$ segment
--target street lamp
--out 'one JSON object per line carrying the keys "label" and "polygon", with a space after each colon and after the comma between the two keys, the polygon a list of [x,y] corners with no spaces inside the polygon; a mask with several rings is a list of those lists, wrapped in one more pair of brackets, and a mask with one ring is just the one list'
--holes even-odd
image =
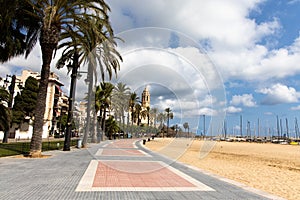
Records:
{"label": "street lamp", "polygon": [[67,66],[67,67],[69,71],[72,70],[71,77],[71,82],[69,96],[69,105],[68,110],[67,125],[67,129],[65,134],[65,138],[63,151],[70,151],[71,132],[72,130],[73,112],[74,100],[75,96],[75,92],[77,77],[77,73],[79,66],[79,56],[76,49],[75,50],[73,57],[73,63],[69,63]]}

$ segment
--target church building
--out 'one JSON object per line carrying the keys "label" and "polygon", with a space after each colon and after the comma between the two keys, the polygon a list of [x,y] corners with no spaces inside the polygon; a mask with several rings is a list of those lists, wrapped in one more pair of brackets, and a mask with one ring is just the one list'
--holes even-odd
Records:
{"label": "church building", "polygon": [[[148,86],[146,86],[142,93],[141,112],[142,113],[144,113],[143,112],[147,115],[147,113],[149,117],[151,115],[147,112],[150,112],[150,93],[147,87]],[[141,118],[141,124],[146,124],[144,125],[148,124],[148,117],[143,116],[143,114],[142,114]],[[149,120],[151,120],[150,118]]]}
{"label": "church building", "polygon": [[[138,113],[137,114],[137,109],[136,105],[133,111],[134,113],[134,118],[135,119],[131,119],[131,109],[129,112],[130,122],[131,124],[132,120],[133,120],[133,124],[138,125],[148,125],[148,117],[150,118],[149,120],[149,124],[151,124],[150,111],[150,93],[147,87],[148,86],[146,86],[142,93],[141,98],[141,104],[139,104],[140,108],[140,112]],[[139,117],[139,124],[137,118],[137,117]]]}

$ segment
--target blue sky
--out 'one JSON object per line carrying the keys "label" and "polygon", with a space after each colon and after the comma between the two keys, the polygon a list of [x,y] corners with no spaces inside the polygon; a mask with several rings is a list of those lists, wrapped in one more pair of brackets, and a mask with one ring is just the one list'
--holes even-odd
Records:
{"label": "blue sky", "polygon": [[[181,124],[187,121],[193,131],[203,131],[202,122],[203,115],[207,116],[207,128],[211,122],[211,117],[220,124],[221,118],[226,115],[228,132],[238,132],[240,116],[243,116],[243,128],[249,120],[253,134],[257,127],[257,122],[259,117],[261,132],[270,128],[271,132],[276,130],[276,116],[283,120],[288,119],[290,132],[294,131],[294,118],[300,118],[300,23],[300,0],[188,0],[184,1],[176,0],[107,0],[111,8],[111,22],[116,34],[125,39],[125,43],[119,43],[119,48],[124,60],[119,75],[114,81],[123,81],[138,93],[146,86],[150,87],[152,105],[162,110],[168,106],[174,111],[175,117],[171,122]],[[13,59],[8,63],[0,64],[0,76],[4,77],[7,73],[19,73],[21,69],[31,69],[40,72],[40,50],[36,47],[27,60],[22,57]],[[67,92],[69,81],[65,70],[57,70],[52,67],[53,71],[59,74]],[[87,90],[83,80],[79,80],[77,91],[77,99],[82,98],[83,90]],[[213,123],[211,127],[216,130],[221,128]]]}
{"label": "blue sky", "polygon": [[[300,1],[292,1],[274,0],[264,1],[256,0],[250,1],[246,0],[204,1],[189,0],[184,3],[177,1],[122,1],[115,0],[110,1],[111,9],[119,12],[112,12],[112,23],[116,31],[120,32],[136,28],[151,27],[167,28],[188,36],[202,47],[198,48],[205,51],[222,77],[227,102],[225,107],[229,132],[238,132],[241,115],[243,119],[244,134],[248,120],[253,133],[257,131],[258,118],[260,122],[260,132],[270,129],[271,133],[276,131],[276,116],[283,120],[289,119],[289,132],[293,132],[295,117],[300,117],[299,102],[300,92],[299,76],[300,68],[299,63],[300,59],[299,54],[300,40],[299,36],[300,26],[299,19]],[[201,115],[205,114],[210,120],[210,116],[218,115],[212,105],[202,105],[199,96],[200,107],[198,107],[199,112],[190,118],[182,119],[174,119],[173,123],[182,123],[186,120],[198,120],[197,130],[203,131]],[[165,103],[161,103],[161,107],[170,105],[178,116],[188,110],[183,108],[179,111],[175,103],[166,103],[167,99],[175,98],[166,92],[164,97]],[[171,44],[169,48],[178,49],[178,39],[172,31],[170,35]],[[188,102],[177,98],[184,106]],[[152,101],[157,102],[154,95]],[[158,33],[153,33],[153,39]],[[148,76],[157,76],[147,73]],[[209,119],[206,124],[209,125]]]}

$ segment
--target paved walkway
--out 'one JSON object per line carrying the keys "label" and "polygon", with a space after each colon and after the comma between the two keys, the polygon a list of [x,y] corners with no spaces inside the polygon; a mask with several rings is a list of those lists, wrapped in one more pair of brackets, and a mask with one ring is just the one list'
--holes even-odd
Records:
{"label": "paved walkway", "polygon": [[31,199],[107,199],[176,199],[180,200],[187,199],[281,199],[260,191],[245,187],[241,187],[213,176],[209,175],[189,166],[178,163],[160,155],[154,153],[144,148],[138,140],[124,139],[124,140],[106,141],[99,144],[94,144],[86,149],[73,149],[69,152],[57,151],[47,152],[44,154],[51,154],[51,157],[41,159],[7,158],[0,158],[0,199]]}

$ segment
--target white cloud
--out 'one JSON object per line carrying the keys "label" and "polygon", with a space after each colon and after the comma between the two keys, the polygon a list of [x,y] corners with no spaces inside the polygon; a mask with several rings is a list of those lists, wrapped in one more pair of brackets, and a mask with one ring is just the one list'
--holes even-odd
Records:
{"label": "white cloud", "polygon": [[282,29],[280,19],[275,18],[267,21],[263,21],[259,23],[254,19],[249,18],[250,12],[259,10],[259,7],[265,0],[227,0],[221,1],[215,0],[207,1],[187,0],[184,4],[178,0],[169,1],[153,0],[145,6],[146,1],[142,0],[138,1],[130,0],[115,0],[110,2],[112,10],[111,14],[113,25],[120,31],[128,30],[132,28],[151,27],[160,27],[173,29],[181,32],[191,37],[196,41],[204,42],[209,55],[217,66],[225,81],[238,79],[255,81],[259,80],[280,79],[300,73],[300,61],[299,46],[300,40],[298,37],[293,44],[277,49],[273,49],[261,43],[265,37],[276,36]]}
{"label": "white cloud", "polygon": [[231,114],[235,113],[239,113],[242,112],[242,108],[232,106],[228,106],[230,107],[226,108],[226,112],[229,113],[233,113]]}
{"label": "white cloud", "polygon": [[300,105],[292,107],[291,106],[291,110],[296,110],[296,111],[300,110]]}
{"label": "white cloud", "polygon": [[[300,67],[295,64],[299,63],[299,54],[293,54],[299,46],[299,40],[296,40],[294,44],[284,49],[277,49],[269,51],[267,47],[257,44],[266,36],[270,36],[280,29],[280,21],[273,19],[259,23],[248,17],[250,12],[258,9],[258,6],[265,0],[225,0],[221,1],[217,0],[205,1],[189,0],[184,3],[178,0],[167,1],[157,0],[148,1],[144,0],[115,0],[108,2],[112,11],[110,15],[115,32],[119,33],[133,28],[154,27],[168,28],[179,31],[197,41],[208,41],[209,45],[208,52],[210,56],[217,65],[219,70],[225,80],[234,79],[247,79],[251,80],[286,77],[300,71]],[[18,59],[5,66],[18,65],[30,68],[39,71],[41,63],[39,53],[39,45],[38,51],[34,51],[31,56],[25,63],[23,59]],[[186,56],[190,55],[189,59],[193,59],[197,60],[201,59],[201,54],[192,48],[178,48],[173,51]],[[211,68],[202,68],[207,76],[205,76],[207,82],[210,87],[214,84],[209,80],[215,80],[216,74],[210,72]],[[153,32],[148,35],[148,42],[159,44],[165,42],[158,37]],[[132,36],[132,40],[138,43],[137,37]],[[138,61],[144,57],[141,54],[139,58],[132,58]],[[172,60],[163,58],[167,62]],[[158,60],[162,57],[156,55]],[[199,86],[205,86],[202,82]],[[181,63],[177,61],[175,65]],[[125,41],[125,46],[128,42],[129,41]],[[64,73],[57,72],[61,75]],[[285,50],[289,50],[288,54]]]}
{"label": "white cloud", "polygon": [[[258,9],[265,0],[225,0],[221,1],[217,0],[205,1],[189,0],[184,3],[178,0],[167,1],[157,0],[148,1],[144,0],[115,0],[108,2],[112,11],[110,15],[115,32],[118,33],[134,28],[149,27],[156,27],[169,28],[183,33],[197,41],[207,41],[210,47],[207,49],[210,56],[216,64],[225,81],[236,79],[257,80],[265,80],[273,78],[283,78],[300,72],[300,54],[298,53],[300,48],[300,38],[297,38],[294,43],[289,46],[278,49],[270,49],[266,46],[261,45],[260,42],[264,37],[274,35],[281,28],[280,23],[280,19],[273,19],[259,23],[254,20],[249,18],[249,13]],[[5,64],[5,67],[15,65],[39,71],[41,61],[39,51],[39,46],[37,45],[38,50],[34,50],[27,61],[22,58],[14,60],[8,64]],[[155,37],[155,33],[151,33],[148,37],[150,41],[157,43],[163,43]],[[195,59],[199,58],[199,54],[190,51]],[[0,65],[1,71],[3,74],[3,66]],[[131,38],[137,42],[136,37]],[[213,77],[207,79],[213,81]],[[298,2],[294,0],[292,2]]]}
{"label": "white cloud", "polygon": [[[21,75],[21,71],[24,69],[31,70],[35,72],[41,72],[42,61],[41,60],[41,52],[39,42],[37,42],[37,43],[27,58],[26,60],[24,56],[20,56],[13,58],[8,62],[4,63],[0,63],[0,76],[5,78],[5,74],[12,74]],[[62,52],[61,50],[60,50],[56,52],[56,57],[52,60],[51,65],[51,71],[55,73],[59,76],[60,81],[64,84],[63,91],[68,95],[69,93],[70,75],[67,74],[67,70],[66,67],[62,69],[58,70],[55,66],[58,59]],[[83,98],[82,93],[83,95],[86,91],[82,92],[82,90],[80,94],[78,91],[76,96],[80,97],[78,98]],[[78,85],[78,89],[83,87],[79,86]],[[86,79],[83,77],[86,75],[83,75],[82,79]]]}
{"label": "white cloud", "polygon": [[274,113],[272,112],[265,112],[264,115],[274,115]]}
{"label": "white cloud", "polygon": [[223,76],[226,80],[231,79],[258,81],[263,81],[273,79],[280,79],[300,73],[300,64],[299,66],[300,59],[300,36],[294,40],[294,43],[289,46],[282,48],[269,50],[268,47],[262,45],[256,44],[251,48],[242,48],[238,51],[234,51],[230,49],[223,51],[216,51],[212,53],[212,57],[222,73]]}
{"label": "white cloud", "polygon": [[199,111],[199,115],[215,116],[219,113],[215,110],[211,108],[201,108]]}
{"label": "white cloud", "polygon": [[237,106],[238,105],[242,105],[248,107],[255,107],[256,105],[256,103],[253,98],[252,94],[244,94],[242,95],[233,95],[232,97],[232,101],[231,99],[230,104]]}
{"label": "white cloud", "polygon": [[159,96],[158,99],[159,100],[163,100],[165,98],[163,96]]}
{"label": "white cloud", "polygon": [[[259,9],[260,4],[266,0],[212,0],[208,1],[188,0],[184,2],[177,0],[168,1],[164,0],[113,0],[108,2],[112,10],[110,17],[116,34],[133,28],[154,27],[167,28],[181,32],[198,43],[204,44],[205,50],[201,51],[190,43],[172,49],[165,45],[169,41],[164,37],[159,37],[159,32],[149,32],[144,39],[139,35],[132,35],[125,39],[125,43],[119,46],[122,51],[129,54],[123,55],[124,61],[121,65],[121,70],[117,80],[122,80],[133,89],[150,83],[157,83],[173,92],[177,97],[182,113],[197,114],[201,113],[214,115],[217,109],[212,107],[222,100],[211,90],[221,87],[222,80],[240,84],[240,80],[261,81],[273,79],[279,79],[295,75],[300,73],[300,37],[296,38],[293,44],[281,48],[273,49],[262,43],[263,38],[276,35],[281,29],[280,19],[272,19],[258,23],[255,19],[249,19],[250,12]],[[259,91],[267,96],[262,103],[269,104],[297,102],[299,97],[294,88],[275,85]],[[0,76],[8,73],[13,66],[18,66],[33,70],[40,71],[41,65],[40,48],[38,44],[27,60],[16,58],[5,64],[0,64]],[[232,104],[227,111],[239,112],[238,104],[249,107],[257,106],[251,94],[235,95],[232,99]],[[58,73],[63,83],[68,87],[70,79],[65,70],[58,71],[52,66],[53,70]],[[176,106],[179,104],[168,101],[169,97],[162,95],[160,108]],[[134,45],[138,48],[145,47],[133,53],[127,53],[128,44]],[[83,81],[79,81],[77,97],[85,93]],[[207,61],[205,52],[206,50],[216,67]],[[146,49],[150,44],[157,44],[157,49]],[[199,64],[200,68],[194,69],[191,62]],[[207,94],[216,99],[209,99]],[[196,107],[201,109],[191,110]]]}
{"label": "white cloud", "polygon": [[243,0],[225,0],[221,1],[217,0],[203,1],[193,0],[189,0],[183,3],[179,0],[166,1],[156,0],[149,1],[141,0],[137,1],[133,0],[114,0],[109,3],[112,9],[111,15],[113,24],[120,31],[132,28],[150,26],[170,28],[184,32],[198,40],[205,39],[210,39],[214,45],[221,46],[227,45],[232,46],[246,46],[251,45],[253,40],[255,41],[259,40],[264,36],[273,32],[277,28],[273,21],[260,24],[256,24],[254,20],[248,18],[249,12],[257,7],[264,0],[255,0],[251,1]]}
{"label": "white cloud", "polygon": [[292,87],[289,87],[280,83],[277,83],[268,88],[263,88],[256,91],[259,93],[264,94],[266,95],[262,102],[261,101],[262,104],[273,105],[283,103],[293,103],[298,102],[300,95],[300,93],[296,91],[296,89]]}
{"label": "white cloud", "polygon": [[289,4],[295,4],[300,2],[300,0],[289,0],[288,3]]}

